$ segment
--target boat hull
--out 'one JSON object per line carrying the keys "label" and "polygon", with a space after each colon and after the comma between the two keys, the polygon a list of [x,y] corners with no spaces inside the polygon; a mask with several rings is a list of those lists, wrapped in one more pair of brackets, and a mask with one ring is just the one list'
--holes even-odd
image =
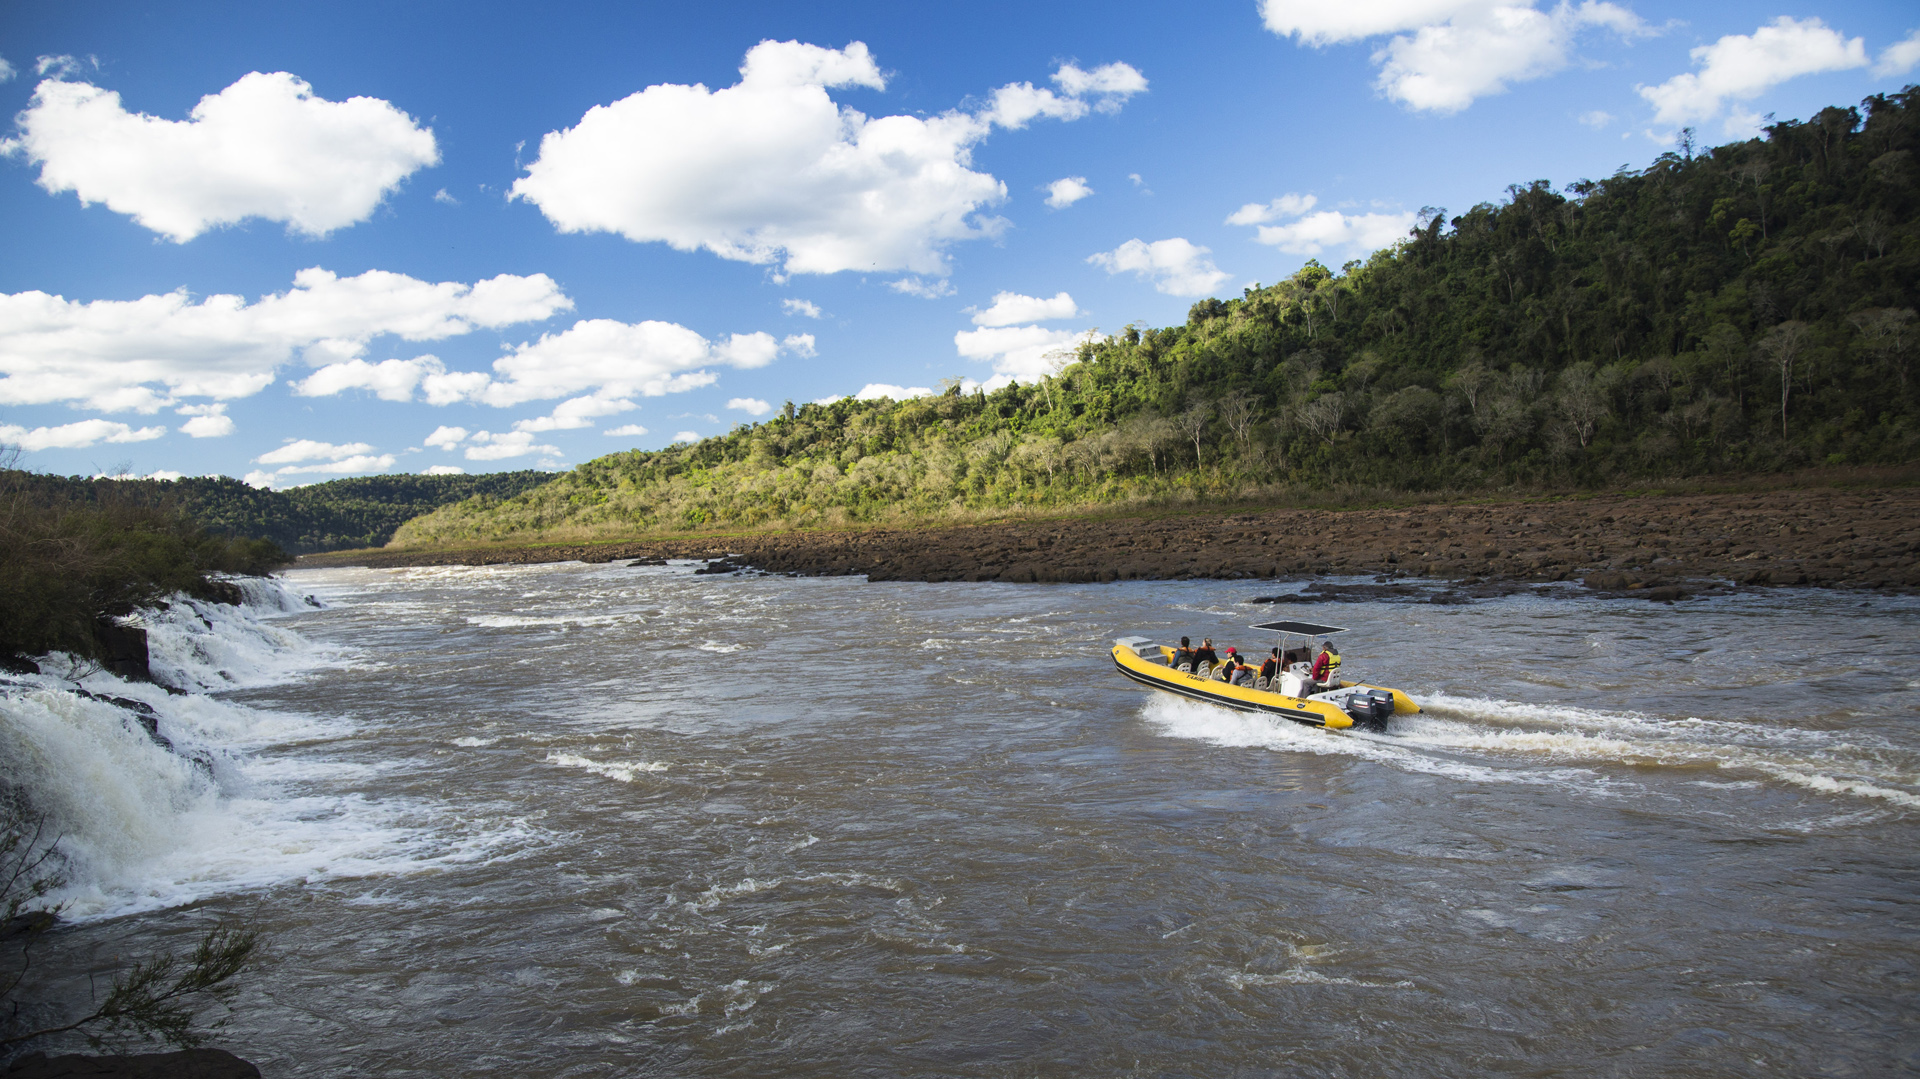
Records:
{"label": "boat hull", "polygon": [[[1240,711],[1266,715],[1324,729],[1346,729],[1354,726],[1354,721],[1339,705],[1331,701],[1303,698],[1200,678],[1142,658],[1130,648],[1115,645],[1111,656],[1119,672],[1140,685],[1187,699]],[[1358,686],[1386,691],[1393,695],[1396,714],[1419,712],[1418,706],[1401,691],[1362,683],[1342,682],[1343,688]]]}

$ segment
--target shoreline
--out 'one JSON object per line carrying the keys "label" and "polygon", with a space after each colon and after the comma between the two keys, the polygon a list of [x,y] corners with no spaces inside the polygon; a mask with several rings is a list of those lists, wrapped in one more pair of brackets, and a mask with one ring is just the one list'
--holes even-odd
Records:
{"label": "shoreline", "polygon": [[1598,495],[1569,500],[1417,505],[1377,509],[1230,511],[1182,516],[1071,518],[902,529],[696,535],[600,542],[345,551],[301,556],[294,567],[484,565],[664,558],[730,559],[729,567],[802,575],[866,575],[873,581],[1060,583],[1180,579],[1292,579],[1365,575],[1524,583],[1581,580],[1597,590],[1630,593],[1715,581],[1734,584],[1920,591],[1920,487],[1874,490],[1820,489],[1714,494]]}

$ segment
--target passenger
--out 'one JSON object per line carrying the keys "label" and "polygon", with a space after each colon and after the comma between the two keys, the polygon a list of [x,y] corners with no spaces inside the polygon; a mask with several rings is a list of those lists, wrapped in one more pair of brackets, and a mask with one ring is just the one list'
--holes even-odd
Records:
{"label": "passenger", "polygon": [[1194,654],[1190,647],[1190,638],[1183,636],[1180,640],[1180,644],[1173,654],[1170,666],[1177,670],[1184,664],[1192,664]]}
{"label": "passenger", "polygon": [[1236,667],[1240,662],[1236,647],[1227,647],[1225,660],[1220,664],[1215,673],[1215,677],[1219,680],[1231,683]]}
{"label": "passenger", "polygon": [[1252,686],[1254,677],[1254,669],[1246,663],[1244,657],[1234,653],[1229,656],[1230,669],[1228,673],[1227,681],[1232,685]]}
{"label": "passenger", "polygon": [[1282,668],[1281,651],[1277,646],[1272,649],[1259,670],[1258,677],[1269,682],[1280,674]]}
{"label": "passenger", "polygon": [[1194,668],[1196,673],[1203,662],[1217,667],[1220,662],[1219,656],[1214,650],[1211,638],[1204,638],[1201,648],[1194,653],[1193,658]]}
{"label": "passenger", "polygon": [[1338,684],[1338,672],[1341,662],[1341,658],[1332,641],[1328,641],[1313,666],[1311,677],[1316,684],[1334,689]]}

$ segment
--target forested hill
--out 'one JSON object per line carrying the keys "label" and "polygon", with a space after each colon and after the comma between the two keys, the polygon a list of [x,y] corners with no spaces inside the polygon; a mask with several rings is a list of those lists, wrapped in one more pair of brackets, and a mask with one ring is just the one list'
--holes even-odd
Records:
{"label": "forested hill", "polygon": [[49,490],[81,504],[154,506],[173,507],[204,529],[231,536],[272,540],[292,554],[384,545],[404,521],[448,504],[471,499],[473,509],[524,493],[555,478],[551,472],[527,470],[477,475],[383,475],[342,479],[280,491],[255,488],[230,477],[196,477],[170,481],[14,475],[30,487]]}
{"label": "forested hill", "polygon": [[1915,355],[1920,101],[1913,89],[1768,127],[1765,137],[1693,153],[1663,153],[1645,169],[1555,188],[1537,180],[1450,219],[1437,211],[1402,242],[1336,274],[1316,264],[1236,300],[1196,303],[1186,325],[1126,332],[1084,346],[1059,376],[986,394],[810,405],[690,446],[601,457],[546,486],[494,505],[450,505],[401,529],[396,543],[869,521],[1134,501],[1288,497],[1306,490],[1348,487],[1410,491],[1605,484],[1643,478],[1911,460],[1916,456]]}

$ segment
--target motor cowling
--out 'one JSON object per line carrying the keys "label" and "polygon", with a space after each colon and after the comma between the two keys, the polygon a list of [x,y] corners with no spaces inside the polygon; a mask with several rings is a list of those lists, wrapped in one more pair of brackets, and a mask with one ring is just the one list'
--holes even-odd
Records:
{"label": "motor cowling", "polygon": [[1377,690],[1364,693],[1357,693],[1349,697],[1345,705],[1345,710],[1356,726],[1366,730],[1381,731],[1386,730],[1389,718],[1395,713],[1392,695]]}

